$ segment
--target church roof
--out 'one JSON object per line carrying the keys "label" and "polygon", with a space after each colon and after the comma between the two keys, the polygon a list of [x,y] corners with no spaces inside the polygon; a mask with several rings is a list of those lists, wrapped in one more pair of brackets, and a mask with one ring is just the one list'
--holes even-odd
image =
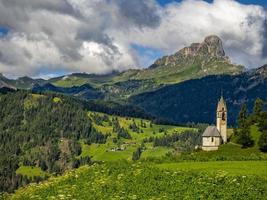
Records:
{"label": "church roof", "polygon": [[221,137],[221,136],[216,126],[208,126],[204,132],[202,136],[203,137]]}

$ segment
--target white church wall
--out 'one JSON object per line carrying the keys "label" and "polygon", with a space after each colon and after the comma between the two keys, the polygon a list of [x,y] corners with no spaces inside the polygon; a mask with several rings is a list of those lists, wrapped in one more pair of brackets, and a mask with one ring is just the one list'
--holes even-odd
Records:
{"label": "white church wall", "polygon": [[203,147],[216,147],[216,146],[218,147],[221,143],[221,139],[218,137],[204,137],[202,138],[203,140]]}

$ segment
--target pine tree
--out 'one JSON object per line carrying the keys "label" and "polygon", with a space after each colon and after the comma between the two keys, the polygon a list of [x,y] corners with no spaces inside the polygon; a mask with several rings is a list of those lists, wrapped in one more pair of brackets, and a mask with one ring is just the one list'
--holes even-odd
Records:
{"label": "pine tree", "polygon": [[245,148],[253,146],[254,142],[252,139],[250,131],[250,125],[248,121],[248,119],[247,108],[245,104],[243,104],[240,111],[238,118],[238,128],[237,135],[238,137],[237,142],[242,145],[243,148]]}
{"label": "pine tree", "polygon": [[135,161],[140,159],[142,151],[140,147],[139,146],[135,152],[133,152],[132,160]]}
{"label": "pine tree", "polygon": [[253,109],[252,122],[254,123],[258,123],[258,122],[260,119],[263,109],[264,101],[259,98],[258,97],[255,101]]}
{"label": "pine tree", "polygon": [[238,116],[238,128],[241,128],[245,126],[246,124],[246,123],[248,116],[247,112],[247,108],[246,104],[243,104],[241,107],[241,109]]}

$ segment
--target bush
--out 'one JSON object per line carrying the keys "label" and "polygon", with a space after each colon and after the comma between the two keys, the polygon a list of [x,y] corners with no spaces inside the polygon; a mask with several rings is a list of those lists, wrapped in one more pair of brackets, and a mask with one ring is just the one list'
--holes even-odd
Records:
{"label": "bush", "polygon": [[266,152],[267,152],[267,131],[264,131],[260,136],[258,144],[261,151]]}

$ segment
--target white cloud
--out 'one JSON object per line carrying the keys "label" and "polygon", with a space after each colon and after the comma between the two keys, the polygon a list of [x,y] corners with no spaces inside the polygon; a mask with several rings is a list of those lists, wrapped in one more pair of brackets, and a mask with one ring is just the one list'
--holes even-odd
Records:
{"label": "white cloud", "polygon": [[267,14],[261,6],[243,5],[235,1],[229,0],[215,0],[212,4],[202,1],[188,0],[181,3],[172,3],[162,10],[161,18],[163,19],[159,27],[152,29],[149,28],[145,31],[136,30],[136,32],[132,31],[131,37],[135,36],[135,43],[140,43],[148,46],[165,50],[166,53],[172,53],[189,44],[195,42],[201,42],[205,36],[212,34],[220,36],[223,40],[226,53],[231,57],[234,62],[242,64],[248,67],[257,67],[267,61],[260,56],[263,48],[264,34],[264,26],[263,24],[267,17]]}
{"label": "white cloud", "polygon": [[244,5],[232,0],[216,0],[212,3],[195,0],[186,0],[181,3],[172,3],[162,7],[157,4],[155,0],[137,0],[133,1],[123,0],[60,0],[56,1],[50,0],[37,1],[33,0],[0,0],[0,26],[6,26],[10,28],[9,34],[5,37],[0,38],[0,71],[11,76],[29,75],[34,76],[52,74],[56,71],[99,73],[104,73],[114,70],[123,70],[140,67],[145,63],[149,63],[148,58],[152,55],[138,55],[131,44],[136,44],[161,50],[168,55],[193,42],[201,42],[206,35],[215,34],[223,39],[226,52],[235,62],[251,67],[257,67],[267,62],[266,55],[264,59],[262,55],[266,41],[266,35],[264,23],[266,23],[267,15],[263,8],[259,6]]}

